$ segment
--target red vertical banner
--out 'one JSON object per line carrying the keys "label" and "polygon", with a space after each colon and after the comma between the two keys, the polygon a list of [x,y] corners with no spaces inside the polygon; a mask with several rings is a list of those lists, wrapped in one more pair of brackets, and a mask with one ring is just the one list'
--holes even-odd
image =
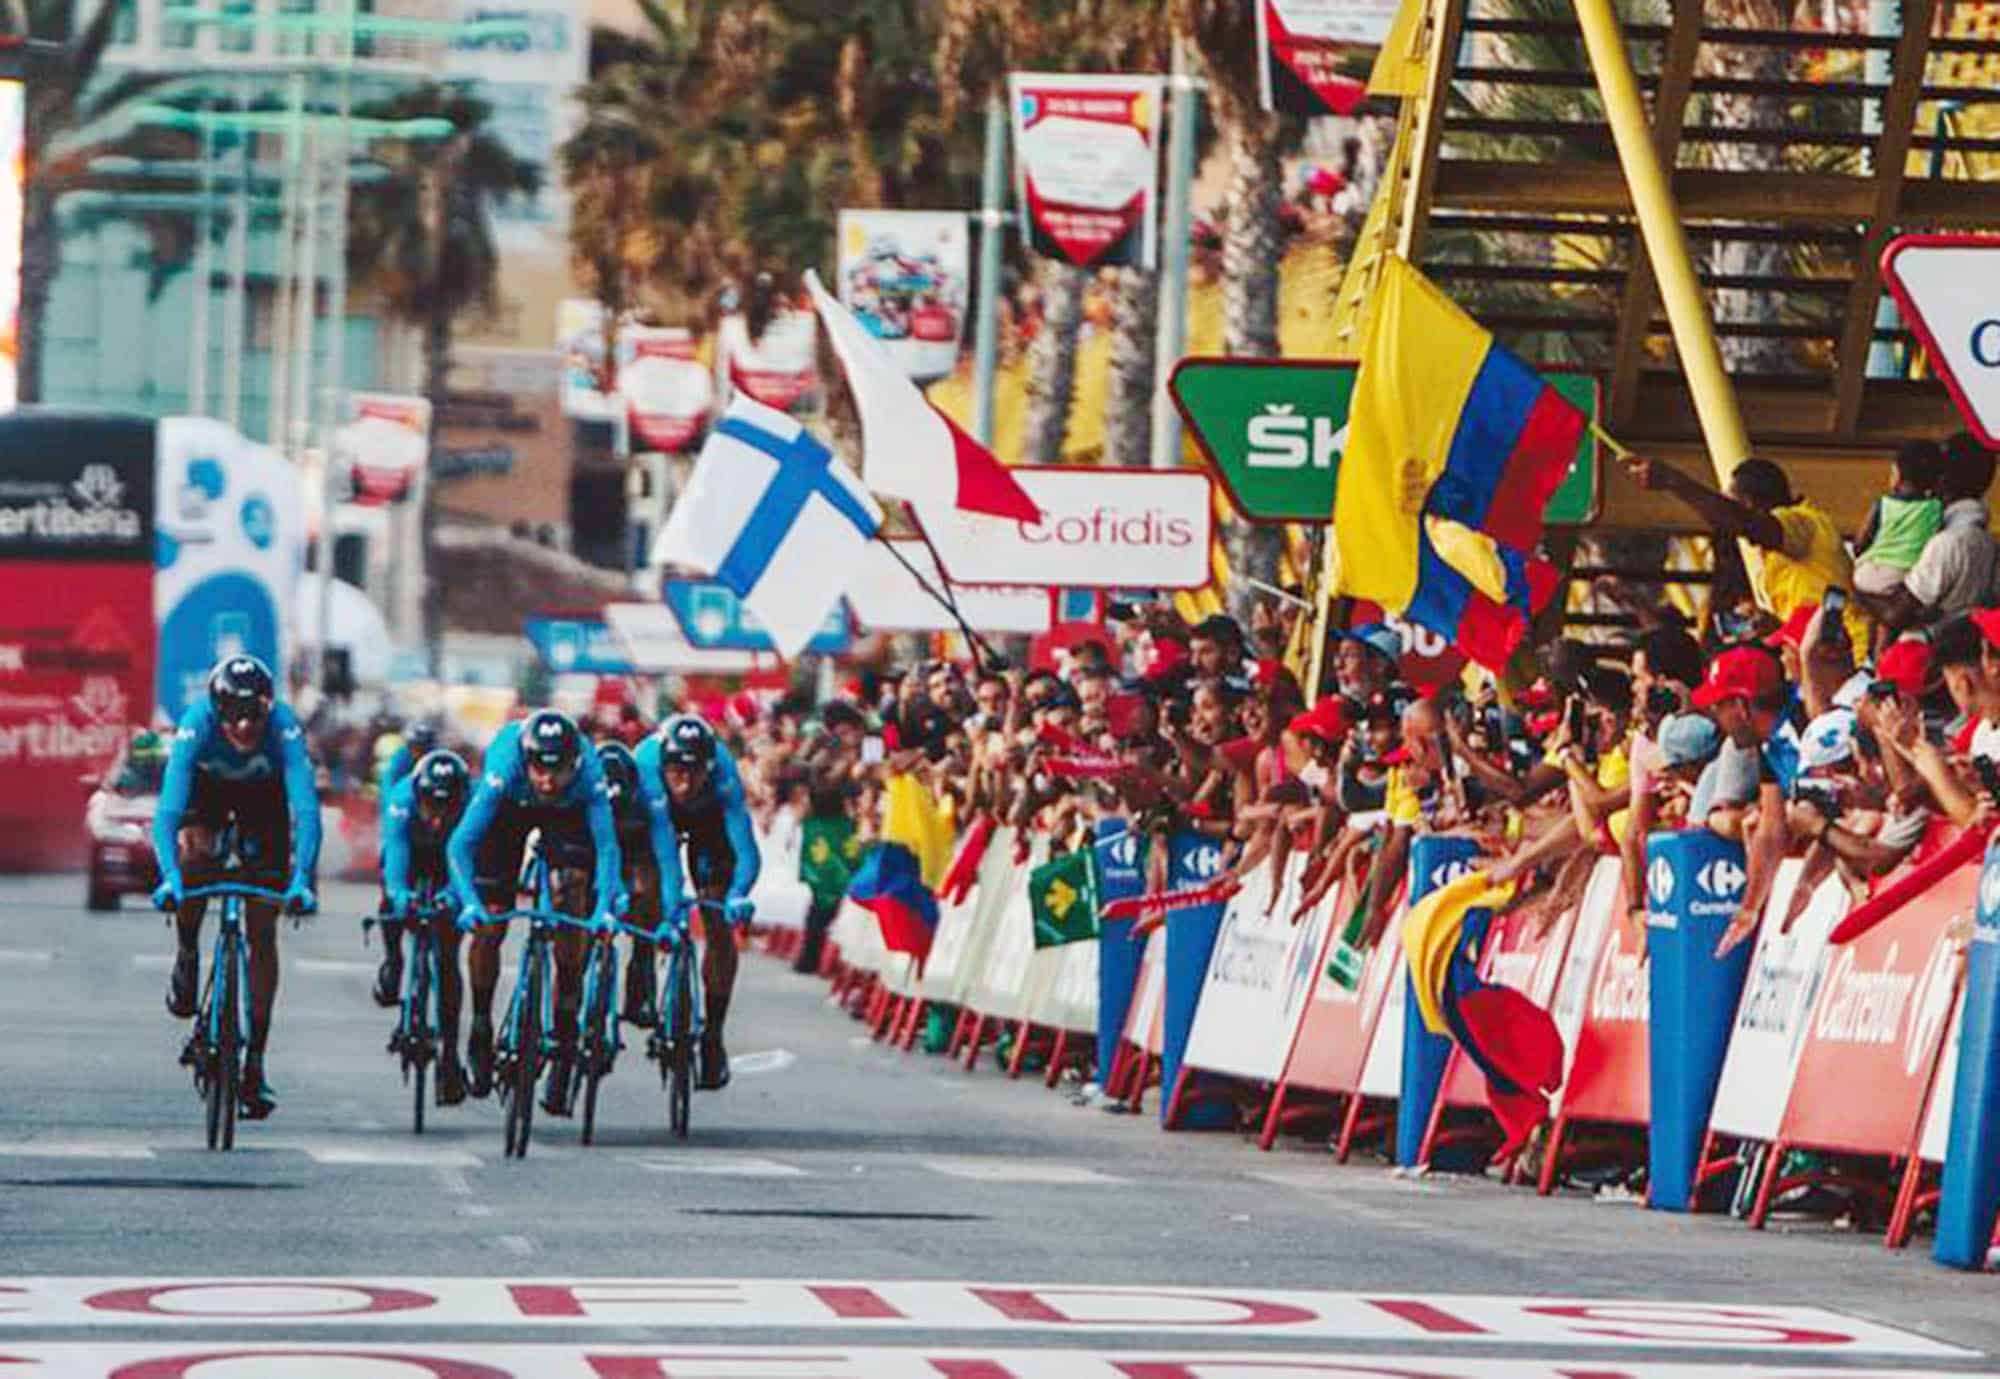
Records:
{"label": "red vertical banner", "polygon": [[1016,191],[1030,249],[1086,268],[1125,265],[1151,269],[1156,266],[1158,229],[1155,207],[1163,84],[1157,76],[1015,73],[1010,75]]}
{"label": "red vertical banner", "polygon": [[1375,53],[1386,38],[1397,11],[1397,0],[1255,0],[1261,101],[1265,108],[1308,116],[1351,114],[1363,101]]}
{"label": "red vertical banner", "polygon": [[102,770],[125,737],[150,719],[154,671],[154,423],[136,417],[16,414],[0,418],[0,768],[10,785],[0,796],[0,872],[77,866],[86,854],[83,813],[90,789],[83,778]]}

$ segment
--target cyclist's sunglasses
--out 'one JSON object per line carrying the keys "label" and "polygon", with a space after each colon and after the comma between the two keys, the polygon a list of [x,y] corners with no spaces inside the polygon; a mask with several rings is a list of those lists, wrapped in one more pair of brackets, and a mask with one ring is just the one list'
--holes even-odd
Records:
{"label": "cyclist's sunglasses", "polygon": [[228,706],[221,714],[221,721],[228,726],[252,725],[261,723],[268,717],[269,707],[259,702]]}

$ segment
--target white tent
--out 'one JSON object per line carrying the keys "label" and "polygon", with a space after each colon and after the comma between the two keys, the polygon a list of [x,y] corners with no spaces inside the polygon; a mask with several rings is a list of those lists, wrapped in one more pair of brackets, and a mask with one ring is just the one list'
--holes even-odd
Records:
{"label": "white tent", "polygon": [[[329,645],[347,649],[355,683],[374,685],[388,681],[392,654],[389,632],[383,614],[359,587],[336,578],[332,583],[330,602],[331,635]],[[299,581],[294,606],[294,625],[304,643],[317,644],[319,624],[319,585],[315,579]]]}

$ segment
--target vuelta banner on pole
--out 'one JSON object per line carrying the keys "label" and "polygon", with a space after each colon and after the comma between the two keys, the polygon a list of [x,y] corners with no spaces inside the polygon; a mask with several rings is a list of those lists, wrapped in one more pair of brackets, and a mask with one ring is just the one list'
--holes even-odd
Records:
{"label": "vuelta banner on pole", "polygon": [[620,332],[618,388],[626,400],[635,450],[674,453],[691,452],[700,438],[715,394],[709,373],[697,360],[696,341],[686,328],[631,324]]}
{"label": "vuelta banner on pole", "polygon": [[334,433],[336,472],[349,474],[355,501],[369,506],[401,502],[410,492],[416,475],[428,461],[431,403],[424,397],[368,393],[349,395],[353,419]]}
{"label": "vuelta banner on pole", "polygon": [[1154,269],[1157,257],[1156,191],[1163,82],[1158,76],[1017,74],[1010,75],[1017,200],[1024,218],[1024,232],[1032,251],[1083,267],[1123,265]]}
{"label": "vuelta banner on pole", "polygon": [[132,417],[68,415],[0,417],[0,591],[0,756],[9,788],[0,794],[0,871],[65,868],[84,861],[83,809],[90,791],[81,778],[104,767],[123,739],[151,717],[153,663],[154,423]]}
{"label": "vuelta banner on pole", "polygon": [[727,315],[719,326],[717,350],[720,377],[729,385],[723,391],[725,403],[729,389],[739,389],[757,401],[785,412],[795,412],[807,406],[817,392],[816,353],[817,315],[809,310],[781,310],[753,343],[745,315]]}
{"label": "vuelta banner on pole", "polygon": [[843,209],[840,213],[837,289],[840,300],[914,380],[925,382],[947,376],[955,366],[968,296],[968,234],[966,217],[959,213]]}
{"label": "vuelta banner on pole", "polygon": [[1265,108],[1308,116],[1349,114],[1362,103],[1375,51],[1385,40],[1398,7],[1397,0],[1255,0],[1261,99]]}

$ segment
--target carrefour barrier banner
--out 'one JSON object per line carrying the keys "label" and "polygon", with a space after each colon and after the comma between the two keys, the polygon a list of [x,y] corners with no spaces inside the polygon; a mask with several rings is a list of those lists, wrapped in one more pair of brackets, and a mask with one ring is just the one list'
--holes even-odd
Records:
{"label": "carrefour barrier banner", "polygon": [[628,408],[634,450],[674,453],[692,452],[701,436],[714,400],[713,381],[707,369],[698,361],[695,337],[686,328],[629,324],[620,332],[617,375],[618,387]]}
{"label": "carrefour barrier banner", "polygon": [[969,288],[967,219],[962,213],[842,209],[839,218],[837,288],[840,300],[915,381],[932,381],[953,372],[965,319]]}
{"label": "carrefour barrier banner", "polygon": [[160,648],[155,702],[166,716],[176,720],[202,688],[209,669],[224,656],[247,653],[261,658],[282,677],[291,647],[289,621],[303,567],[305,530],[300,472],[274,450],[249,440],[221,421],[179,416],[158,422],[157,567],[153,593]]}
{"label": "carrefour barrier banner", "polygon": [[1986,853],[1978,889],[1976,919],[1969,948],[1957,1071],[1952,1091],[1950,1133],[1944,1165],[1934,1255],[1939,1262],[1963,1269],[1983,1269],[2000,1207],[2000,841]]}
{"label": "carrefour barrier banner", "polygon": [[1151,76],[1018,74],[1010,75],[1016,193],[1029,246],[1037,254],[1062,258],[1079,267],[1126,265],[1154,269],[1157,255],[1156,192],[1163,79]]}
{"label": "carrefour barrier banner", "polygon": [[[1098,968],[1097,1041],[1101,1078],[1108,1069],[1127,1020],[1138,981],[1145,944],[1133,937],[1134,920],[1103,919],[1100,923]],[[1144,891],[1141,838],[1126,817],[1112,817],[1096,821],[1094,843],[1098,851],[1098,883],[1100,904],[1139,896]]]}
{"label": "carrefour barrier banner", "polygon": [[0,767],[9,785],[0,795],[0,871],[77,866],[83,859],[83,810],[89,791],[81,777],[102,767],[133,728],[149,720],[155,645],[152,612],[154,423],[136,418],[29,412],[0,417],[0,590]]}
{"label": "carrefour barrier banner", "polygon": [[1683,1211],[1692,1207],[1706,1134],[1753,948],[1745,942],[1720,959],[1714,950],[1740,904],[1744,880],[1742,846],[1704,829],[1655,833],[1647,841],[1649,996],[1649,1207]]}
{"label": "carrefour barrier banner", "polygon": [[[1172,910],[1166,917],[1163,1046],[1161,1056],[1161,1113],[1163,1124],[1171,1107],[1204,982],[1222,920],[1224,906],[1218,902]],[[1225,867],[1221,842],[1187,830],[1171,835],[1169,845],[1168,892],[1192,891],[1215,884]],[[1212,1104],[1181,1115],[1173,1124],[1191,1128],[1209,1128],[1215,1124],[1227,1124],[1232,1117],[1227,1107]]]}
{"label": "carrefour barrier banner", "polygon": [[1308,116],[1351,114],[1363,102],[1376,49],[1384,42],[1398,7],[1397,0],[1255,0],[1260,88],[1263,108]]}

